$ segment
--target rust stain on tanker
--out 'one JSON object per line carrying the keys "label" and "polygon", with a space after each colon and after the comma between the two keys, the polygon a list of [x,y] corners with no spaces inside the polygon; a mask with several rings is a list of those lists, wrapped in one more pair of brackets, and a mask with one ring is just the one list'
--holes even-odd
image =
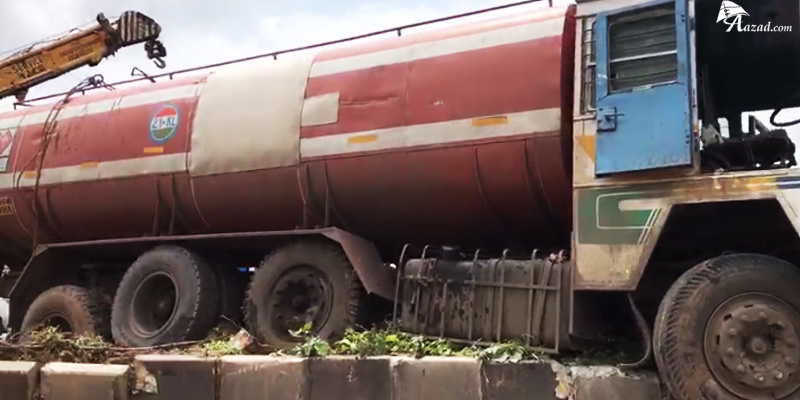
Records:
{"label": "rust stain on tanker", "polygon": [[14,206],[9,197],[4,197],[0,198],[0,215],[11,215],[15,214],[15,210]]}

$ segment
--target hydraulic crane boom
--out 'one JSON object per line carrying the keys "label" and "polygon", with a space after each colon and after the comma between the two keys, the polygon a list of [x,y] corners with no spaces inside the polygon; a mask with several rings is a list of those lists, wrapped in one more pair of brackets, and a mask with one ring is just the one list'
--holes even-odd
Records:
{"label": "hydraulic crane boom", "polygon": [[128,11],[122,14],[117,21],[110,23],[101,12],[97,17],[98,24],[89,29],[63,37],[43,47],[16,54],[5,60],[0,60],[0,99],[14,94],[19,102],[23,100],[29,88],[86,65],[95,66],[103,59],[113,54],[121,48],[144,42],[148,58],[153,59],[158,68],[164,68],[165,64],[161,57],[166,57],[166,50],[158,39],[162,28],[152,19],[138,12]]}

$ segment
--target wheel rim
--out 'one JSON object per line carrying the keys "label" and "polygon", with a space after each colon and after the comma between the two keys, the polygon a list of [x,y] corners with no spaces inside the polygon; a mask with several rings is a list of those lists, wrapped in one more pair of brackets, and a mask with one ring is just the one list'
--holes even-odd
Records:
{"label": "wheel rim", "polygon": [[316,268],[308,265],[299,265],[285,271],[276,281],[269,293],[269,315],[268,319],[273,331],[285,341],[298,341],[289,332],[300,329],[309,322],[312,326],[311,333],[318,333],[329,317],[332,300],[332,292],[331,285],[326,275]]}
{"label": "wheel rim", "polygon": [[761,293],[749,293],[730,298],[718,307],[708,321],[704,341],[705,356],[712,374],[720,384],[731,392],[741,397],[756,399],[779,399],[792,393],[800,387],[800,374],[796,373],[797,363],[800,358],[800,341],[797,331],[800,326],[800,315],[789,305],[776,297]]}
{"label": "wheel rim", "polygon": [[169,324],[174,317],[177,308],[178,288],[172,277],[167,274],[159,272],[147,276],[138,286],[134,292],[133,300],[131,304],[131,327],[137,335],[147,338],[151,338],[161,333]]}

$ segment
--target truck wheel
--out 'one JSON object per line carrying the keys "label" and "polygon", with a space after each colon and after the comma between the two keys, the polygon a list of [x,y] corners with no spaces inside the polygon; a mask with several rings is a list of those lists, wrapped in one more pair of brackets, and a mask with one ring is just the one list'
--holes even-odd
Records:
{"label": "truck wheel", "polygon": [[178,342],[202,339],[211,329],[219,316],[217,285],[214,272],[200,257],[185,249],[174,246],[160,246],[140,256],[125,273],[117,290],[113,305],[111,326],[114,339],[120,346],[135,347],[145,347]]}
{"label": "truck wheel", "polygon": [[106,339],[110,339],[109,310],[108,305],[96,291],[72,285],[64,285],[51,288],[42,293],[35,299],[26,312],[21,327],[21,332],[29,332],[39,327],[48,326],[58,327],[61,332],[68,332],[78,335],[93,335]]}
{"label": "truck wheel", "polygon": [[332,338],[342,334],[346,328],[354,324],[365,297],[363,288],[355,272],[339,245],[320,243],[298,243],[279,249],[263,261],[253,277],[245,304],[245,320],[250,330],[268,345],[281,348],[290,347],[301,341],[290,334],[290,330],[298,330],[310,322],[312,335],[325,339]]}
{"label": "truck wheel", "polygon": [[787,262],[763,255],[737,254],[718,257],[699,264],[682,275],[672,286],[661,303],[655,322],[654,335],[654,352],[660,375],[676,399],[683,400],[710,399],[774,399],[797,398],[800,379],[800,270]]}

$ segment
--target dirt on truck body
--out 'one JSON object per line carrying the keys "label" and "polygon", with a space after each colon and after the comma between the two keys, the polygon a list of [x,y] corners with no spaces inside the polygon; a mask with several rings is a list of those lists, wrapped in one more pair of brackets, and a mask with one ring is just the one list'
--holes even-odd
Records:
{"label": "dirt on truck body", "polygon": [[[0,116],[0,132],[10,136],[1,177],[0,258],[17,278],[10,292],[10,327],[24,331],[42,324],[98,335],[125,347],[145,347],[202,338],[223,321],[244,325],[260,342],[283,349],[298,343],[292,332],[310,325],[310,334],[326,340],[340,338],[348,327],[390,322],[407,332],[468,343],[513,341],[554,354],[591,349],[630,337],[641,342],[641,359],[628,367],[656,370],[675,399],[791,399],[800,394],[800,197],[794,145],[780,110],[800,107],[800,3],[786,0],[588,0],[562,7],[504,6],[517,12],[495,15],[493,9],[455,17],[462,24],[416,34],[406,32],[419,24],[378,32],[392,38],[279,52],[232,63],[144,78],[140,83],[112,91],[94,90],[54,105],[31,99],[29,106]],[[750,114],[774,110],[767,123]]]}

